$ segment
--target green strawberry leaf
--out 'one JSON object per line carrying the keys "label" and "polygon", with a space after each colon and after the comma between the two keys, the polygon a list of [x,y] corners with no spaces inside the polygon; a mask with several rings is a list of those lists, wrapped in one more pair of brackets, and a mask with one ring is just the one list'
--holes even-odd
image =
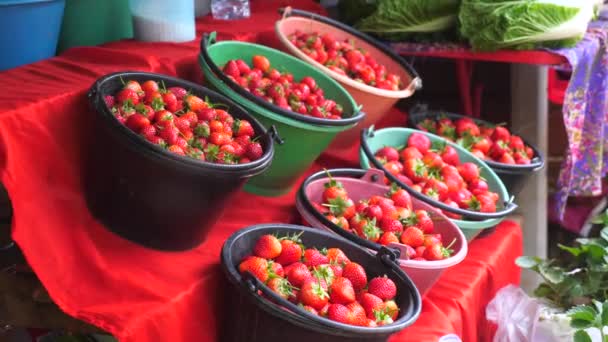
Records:
{"label": "green strawberry leaf", "polygon": [[[577,306],[567,311],[566,313],[573,321],[577,320],[580,325],[584,322],[589,325],[584,327],[585,328],[592,325],[595,320],[597,314],[596,310],[589,306]],[[574,328],[580,328],[579,326]]]}
{"label": "green strawberry leaf", "polygon": [[520,268],[531,269],[537,266],[541,261],[541,259],[537,257],[521,256],[522,257],[518,257],[515,261],[516,265],[520,267]]}
{"label": "green strawberry leaf", "polygon": [[608,242],[608,227],[606,227],[602,229],[600,233],[600,237],[605,241]]}
{"label": "green strawberry leaf", "polygon": [[579,330],[575,332],[574,337],[574,342],[593,342],[591,338],[587,332],[583,330]]}

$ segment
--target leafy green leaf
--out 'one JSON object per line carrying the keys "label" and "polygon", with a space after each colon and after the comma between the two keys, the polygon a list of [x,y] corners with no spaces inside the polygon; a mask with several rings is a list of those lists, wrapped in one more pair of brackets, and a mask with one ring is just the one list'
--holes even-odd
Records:
{"label": "leafy green leaf", "polygon": [[549,282],[553,284],[557,284],[562,282],[564,280],[565,276],[563,271],[559,268],[548,265],[542,263],[538,265],[539,273]]}
{"label": "leafy green leaf", "polygon": [[423,0],[383,0],[378,2],[378,6],[375,12],[368,17],[363,19],[356,25],[360,30],[378,35],[389,40],[406,36],[409,34],[438,32],[447,30],[456,26],[460,0],[435,0],[431,1]]}
{"label": "leafy green leaf", "polygon": [[461,6],[459,14],[460,30],[462,36],[467,38],[475,50],[520,49],[532,49],[539,46],[548,47],[567,47],[575,45],[583,36],[587,30],[587,26],[593,16],[593,1],[541,1],[517,0],[507,1],[485,0],[463,0]]}
{"label": "leafy green leaf", "polygon": [[603,261],[603,258],[606,254],[606,249],[603,247],[594,243],[587,246],[590,257],[594,260],[599,262]]}
{"label": "leafy green leaf", "polygon": [[567,315],[573,320],[584,321],[591,325],[595,320],[597,313],[592,307],[588,306],[577,306],[567,311]]}
{"label": "leafy green leaf", "polygon": [[583,252],[581,248],[575,247],[571,247],[560,244],[558,244],[558,247],[563,250],[568,252],[574,256],[578,256]]}
{"label": "leafy green leaf", "polygon": [[600,235],[602,239],[608,242],[608,227],[606,227],[601,230]]}
{"label": "leafy green leaf", "polygon": [[554,291],[548,284],[542,283],[534,290],[534,296],[543,298],[551,296],[554,292]]}
{"label": "leafy green leaf", "polygon": [[522,257],[518,257],[515,261],[516,265],[520,267],[521,268],[530,269],[538,265],[541,261],[541,259],[537,257],[521,256]]}
{"label": "leafy green leaf", "polygon": [[607,301],[603,303],[602,309],[601,320],[601,324],[604,326],[608,326],[608,301]]}
{"label": "leafy green leaf", "polygon": [[575,332],[574,337],[574,342],[593,342],[591,338],[587,332],[583,330],[579,330]]}

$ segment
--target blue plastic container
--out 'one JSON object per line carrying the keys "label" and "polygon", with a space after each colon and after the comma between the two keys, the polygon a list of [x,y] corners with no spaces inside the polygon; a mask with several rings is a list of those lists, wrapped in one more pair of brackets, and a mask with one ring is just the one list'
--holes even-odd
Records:
{"label": "blue plastic container", "polygon": [[65,0],[0,0],[0,70],[4,70],[55,56],[65,4]]}

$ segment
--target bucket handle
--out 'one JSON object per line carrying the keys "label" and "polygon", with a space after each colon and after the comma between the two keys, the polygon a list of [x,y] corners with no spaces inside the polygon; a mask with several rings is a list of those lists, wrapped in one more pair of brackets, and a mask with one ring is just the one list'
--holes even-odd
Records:
{"label": "bucket handle", "polygon": [[272,140],[276,143],[280,145],[283,145],[285,141],[281,137],[275,125],[271,125],[270,129],[267,130],[266,135]]}
{"label": "bucket handle", "polygon": [[[518,206],[513,201],[513,197],[504,203],[504,207],[501,211],[497,211],[493,213],[488,213],[474,212],[452,207],[441,202],[432,199],[416,191],[406,184],[405,184],[388,172],[383,172],[391,181],[396,183],[401,187],[407,190],[411,196],[435,207],[474,220],[484,220],[498,218],[502,218],[512,213]],[[367,140],[374,137],[374,127],[371,126],[362,130],[360,135],[361,139],[360,144],[363,151],[369,162],[370,166],[380,169],[384,171],[384,167],[375,157],[373,152],[372,152]]]}

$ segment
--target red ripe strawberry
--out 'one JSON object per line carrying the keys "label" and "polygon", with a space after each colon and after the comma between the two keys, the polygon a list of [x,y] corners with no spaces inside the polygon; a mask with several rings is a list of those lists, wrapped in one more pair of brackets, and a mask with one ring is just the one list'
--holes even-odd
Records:
{"label": "red ripe strawberry", "polygon": [[114,96],[109,95],[105,95],[107,96],[104,96],[104,101],[106,105],[108,108],[112,108],[113,107],[115,103],[115,99]]}
{"label": "red ripe strawberry", "polygon": [[464,188],[461,188],[453,192],[450,192],[449,197],[450,195],[450,199],[457,203],[460,208],[468,208],[469,206],[469,202],[472,196],[472,194],[468,189]]}
{"label": "red ripe strawberry", "polygon": [[238,59],[240,60],[236,60],[236,63],[238,67],[241,74],[247,74],[252,71],[251,70],[250,66],[242,60]]}
{"label": "red ripe strawberry", "polygon": [[300,244],[292,240],[286,239],[280,241],[281,247],[281,254],[277,257],[276,257],[275,261],[285,266],[290,265],[301,260],[303,252]]}
{"label": "red ripe strawberry", "polygon": [[330,263],[345,264],[350,262],[349,258],[346,255],[341,249],[337,248],[329,248],[327,251],[326,255]]}
{"label": "red ripe strawberry", "polygon": [[367,284],[367,276],[365,271],[363,267],[357,263],[353,262],[349,262],[344,266],[342,276],[350,281],[354,288],[357,292],[363,289]]}
{"label": "red ripe strawberry", "polygon": [[468,118],[462,118],[460,119],[459,119],[455,122],[456,132],[458,136],[462,136],[465,135],[468,131],[468,134],[475,137],[480,135],[480,130],[478,126],[472,119]]}
{"label": "red ripe strawberry", "polygon": [[197,125],[199,120],[197,115],[195,112],[189,111],[182,115],[182,118],[190,122],[190,128],[195,128]]}
{"label": "red ripe strawberry", "polygon": [[159,91],[159,87],[157,82],[153,80],[147,80],[141,84],[141,90],[145,92],[146,94],[149,93],[157,92]]}
{"label": "red ripe strawberry", "polygon": [[365,216],[371,219],[375,219],[379,222],[381,220],[383,216],[383,212],[380,206],[378,205],[372,204],[374,205],[369,205],[364,211]]}
{"label": "red ripe strawberry", "polygon": [[476,198],[479,202],[479,211],[481,212],[492,213],[496,212],[496,201],[492,198],[490,194],[486,192],[487,193],[481,193],[476,196]]}
{"label": "red ripe strawberry", "polygon": [[141,129],[140,134],[147,138],[151,137],[156,136],[157,131],[155,127],[152,125],[147,125]]}
{"label": "red ripe strawberry", "polygon": [[169,92],[166,92],[162,94],[162,98],[165,105],[165,108],[170,111],[173,112],[177,111],[177,105],[178,105],[177,101],[177,97],[173,93]]}
{"label": "red ripe strawberry", "polygon": [[498,160],[508,151],[508,147],[506,143],[502,141],[495,141],[492,145],[490,149],[489,154],[494,160]]}
{"label": "red ripe strawberry", "polygon": [[185,89],[181,87],[171,87],[167,89],[169,90],[168,91],[175,95],[175,96],[178,101],[183,99],[186,95],[187,93],[186,89]]}
{"label": "red ripe strawberry", "polygon": [[312,274],[309,270],[307,266],[300,262],[297,262],[290,265],[285,268],[285,273],[287,278],[293,286],[297,287],[301,287],[308,279],[313,279]]}
{"label": "red ripe strawberry", "polygon": [[309,267],[313,267],[321,265],[328,264],[329,260],[327,256],[321,253],[319,250],[315,249],[306,249],[304,252],[304,264]]}
{"label": "red ripe strawberry", "polygon": [[279,277],[269,279],[267,286],[281,297],[285,299],[290,298],[293,294],[293,288],[287,279]]}
{"label": "red ripe strawberry", "polygon": [[428,169],[426,165],[419,159],[410,159],[405,161],[404,166],[404,174],[414,182],[419,182],[425,180],[428,176]]}
{"label": "red ripe strawberry", "polygon": [[532,159],[534,156],[534,151],[531,147],[527,146],[525,147],[525,151],[529,159]]}
{"label": "red ripe strawberry", "polygon": [[270,63],[268,59],[264,56],[258,55],[256,55],[252,57],[252,63],[254,67],[255,68],[260,70],[263,72],[267,72],[270,67]]}
{"label": "red ripe strawberry", "polygon": [[368,322],[366,315],[365,309],[357,302],[355,301],[345,306],[349,309],[351,317],[351,321],[350,324],[357,326],[367,326]]}
{"label": "red ripe strawberry", "polygon": [[150,125],[150,123],[149,119],[142,115],[143,114],[136,113],[131,115],[126,119],[125,125],[135,132],[140,133],[143,128]]}
{"label": "red ripe strawberry", "polygon": [[330,200],[337,198],[347,198],[347,193],[342,184],[334,179],[328,174],[330,180],[324,184],[325,188],[323,192],[322,197],[324,203],[329,203]]}
{"label": "red ripe strawberry", "polygon": [[351,324],[352,319],[351,318],[351,313],[349,309],[345,305],[339,304],[331,304],[328,308],[327,313],[327,317],[332,320],[341,323],[347,324]]}
{"label": "red ripe strawberry", "polygon": [[422,154],[426,153],[431,147],[431,142],[429,138],[424,134],[415,132],[416,133],[413,133],[408,137],[407,144],[408,147],[414,147],[418,149]]}
{"label": "red ripe strawberry", "polygon": [[235,136],[252,136],[255,134],[252,126],[250,122],[246,120],[240,120],[238,119],[234,121],[233,126],[233,131]]}
{"label": "red ripe strawberry", "polygon": [[194,95],[185,95],[183,99],[184,106],[189,110],[196,112],[198,112],[203,109],[208,107],[209,106],[205,101],[198,97]]}
{"label": "red ripe strawberry", "polygon": [[231,76],[235,78],[240,76],[241,72],[235,60],[230,60],[225,64],[223,68],[223,72],[227,75]]}
{"label": "red ripe strawberry", "polygon": [[451,253],[448,249],[444,248],[440,243],[435,243],[428,246],[427,245],[423,255],[423,257],[427,260],[431,261],[438,260],[442,260],[449,257]]}
{"label": "red ripe strawberry", "polygon": [[376,152],[376,157],[380,159],[383,159],[387,161],[398,161],[399,159],[399,152],[394,147],[386,146]]}
{"label": "red ripe strawberry", "polygon": [[399,243],[399,238],[392,232],[387,232],[383,233],[378,241],[379,244],[384,245],[388,245],[391,243]]}
{"label": "red ripe strawberry", "polygon": [[373,242],[377,242],[382,234],[382,230],[376,226],[376,219],[372,219],[371,221],[367,220],[362,220],[359,224],[354,227],[355,231],[362,237],[368,240]]}
{"label": "red ripe strawberry", "polygon": [[164,147],[166,146],[166,142],[161,138],[158,136],[149,136],[145,138],[152,143],[159,146]]}
{"label": "red ripe strawberry", "polygon": [[412,204],[411,197],[407,191],[401,188],[400,188],[395,184],[393,184],[389,193],[390,198],[392,199],[395,205],[395,206],[402,207],[409,209],[413,208],[412,207]]}
{"label": "red ripe strawberry", "polygon": [[403,230],[403,226],[401,222],[399,220],[386,217],[380,221],[380,228],[385,232],[399,233]]}
{"label": "red ripe strawberry", "polygon": [[267,234],[269,235],[264,235],[259,238],[256,243],[254,247],[253,251],[256,256],[261,257],[267,259],[273,259],[277,257],[281,254],[282,248],[280,241],[274,236]]}
{"label": "red ripe strawberry", "polygon": [[265,283],[269,277],[268,268],[268,264],[267,260],[262,258],[256,257],[251,257],[243,261],[239,266],[239,270],[241,273],[248,272],[250,273],[261,281]]}
{"label": "red ripe strawberry", "polygon": [[115,97],[116,101],[120,104],[124,104],[128,102],[133,105],[137,105],[140,101],[138,93],[132,89],[128,88],[124,88],[124,89],[118,92]]}
{"label": "red ripe strawberry", "polygon": [[389,277],[383,276],[385,277],[378,277],[371,279],[368,285],[368,292],[378,297],[383,300],[389,300],[394,298],[397,293],[397,289],[395,284]]}
{"label": "red ripe strawberry", "polygon": [[495,127],[493,132],[491,136],[491,139],[496,142],[497,141],[509,142],[510,140],[510,136],[511,136],[507,128],[500,126],[496,126],[498,127]]}
{"label": "red ripe strawberry", "polygon": [[382,299],[377,296],[370,293],[363,293],[360,298],[359,301],[364,309],[368,318],[375,319],[375,312],[383,310],[384,303]]}
{"label": "red ripe strawberry", "polygon": [[346,305],[355,301],[355,292],[352,283],[347,278],[341,277],[335,277],[333,281],[329,287],[330,298],[330,302],[337,304],[342,304]]}
{"label": "red ripe strawberry", "polygon": [[401,159],[405,161],[411,159],[422,159],[423,155],[417,148],[413,147],[407,147],[401,151],[400,155]]}
{"label": "red ripe strawberry", "polygon": [[516,152],[516,154],[514,154],[514,159],[516,164],[526,165],[531,163],[531,161],[527,156],[519,155],[515,155],[520,152]]}
{"label": "red ripe strawberry", "polygon": [[474,180],[479,179],[480,175],[478,166],[475,164],[470,162],[466,162],[458,166],[458,170],[460,174],[466,182],[471,182]]}
{"label": "red ripe strawberry", "polygon": [[300,299],[302,304],[310,306],[316,310],[320,310],[324,308],[328,303],[329,297],[327,290],[324,286],[320,280],[310,279],[305,281],[301,288],[300,293]]}
{"label": "red ripe strawberry", "polygon": [[186,119],[182,117],[178,117],[174,119],[174,124],[177,129],[181,132],[185,132],[185,131],[190,129],[190,122]]}
{"label": "red ripe strawberry", "polygon": [[251,142],[251,143],[247,145],[246,149],[245,154],[246,157],[253,161],[254,160],[260,159],[263,154],[263,150],[261,144],[258,142]]}
{"label": "red ripe strawberry", "polygon": [[396,175],[394,176],[401,174],[401,173],[403,170],[403,164],[397,161],[392,161],[384,164],[384,168],[391,174]]}
{"label": "red ripe strawberry", "polygon": [[425,210],[417,210],[415,211],[416,219],[416,225],[426,234],[432,233],[434,229],[434,224],[427,211]]}
{"label": "red ripe strawberry", "polygon": [[489,191],[489,186],[487,182],[481,178],[472,181],[468,183],[468,188],[471,193],[475,195]]}
{"label": "red ripe strawberry", "polygon": [[413,226],[406,228],[400,238],[402,243],[410,246],[414,248],[421,246],[424,242],[424,232],[417,227]]}
{"label": "red ripe strawberry", "polygon": [[498,162],[506,164],[515,164],[515,161],[512,155],[507,153],[504,153],[499,159],[498,157]]}

